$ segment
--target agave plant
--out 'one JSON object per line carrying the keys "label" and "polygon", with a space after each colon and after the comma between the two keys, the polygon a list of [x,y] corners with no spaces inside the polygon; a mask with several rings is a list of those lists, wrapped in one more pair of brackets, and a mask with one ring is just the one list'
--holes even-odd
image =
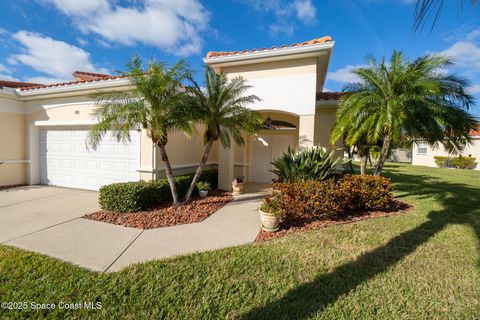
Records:
{"label": "agave plant", "polygon": [[288,182],[307,180],[324,180],[328,178],[336,168],[348,162],[349,161],[335,156],[334,151],[321,148],[313,148],[297,153],[290,146],[287,151],[281,156],[270,163],[276,168],[270,171],[277,175],[280,181],[290,181]]}

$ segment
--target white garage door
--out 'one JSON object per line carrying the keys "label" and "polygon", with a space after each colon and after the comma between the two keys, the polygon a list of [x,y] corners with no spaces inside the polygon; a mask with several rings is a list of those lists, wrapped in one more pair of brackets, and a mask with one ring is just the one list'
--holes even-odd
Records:
{"label": "white garage door", "polygon": [[97,190],[103,185],[116,182],[135,181],[140,179],[137,171],[139,167],[140,145],[140,136],[138,131],[131,131],[131,142],[127,144],[117,141],[112,136],[111,131],[107,133],[95,151],[87,149],[86,140],[88,128],[46,128],[40,131],[40,180],[42,184]]}

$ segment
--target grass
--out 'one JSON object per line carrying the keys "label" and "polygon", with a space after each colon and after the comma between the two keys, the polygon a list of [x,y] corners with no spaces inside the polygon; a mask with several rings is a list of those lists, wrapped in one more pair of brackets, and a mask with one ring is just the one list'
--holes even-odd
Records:
{"label": "grass", "polygon": [[97,274],[48,257],[5,246],[0,246],[0,301],[31,301],[47,303],[97,301],[103,303],[100,310],[34,310],[13,311],[0,309],[0,318],[36,317],[105,318],[166,318],[195,319],[218,318],[261,319],[275,318],[286,319],[366,319],[370,318],[395,319],[478,319],[480,312],[480,244],[480,172],[429,168],[398,164],[388,164],[385,173],[394,182],[397,196],[415,206],[414,212],[297,234],[260,244],[255,244],[135,265],[117,273]]}

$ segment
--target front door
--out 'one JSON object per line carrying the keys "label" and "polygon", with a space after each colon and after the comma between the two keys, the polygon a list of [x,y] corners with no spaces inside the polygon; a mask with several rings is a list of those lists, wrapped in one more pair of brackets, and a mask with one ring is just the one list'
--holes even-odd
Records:
{"label": "front door", "polygon": [[271,172],[272,168],[271,162],[275,159],[282,156],[283,152],[287,152],[288,146],[294,148],[296,139],[295,135],[259,135],[253,138],[252,143],[250,165],[250,177],[249,181],[259,183],[270,183],[276,179],[276,176]]}

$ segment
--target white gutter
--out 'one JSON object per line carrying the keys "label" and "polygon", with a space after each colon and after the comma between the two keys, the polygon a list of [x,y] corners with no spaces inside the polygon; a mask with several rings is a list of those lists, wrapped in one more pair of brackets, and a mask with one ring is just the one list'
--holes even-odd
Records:
{"label": "white gutter", "polygon": [[20,100],[17,95],[15,89],[11,88],[4,87],[0,87],[0,97],[3,97],[15,100]]}
{"label": "white gutter", "polygon": [[243,61],[255,59],[267,58],[284,56],[302,54],[314,53],[319,51],[328,50],[333,48],[335,43],[333,40],[329,42],[311,45],[307,45],[295,47],[278,48],[252,52],[235,54],[217,57],[204,58],[203,61],[207,64],[212,65],[231,62]]}
{"label": "white gutter", "polygon": [[33,122],[34,126],[89,126],[94,125],[98,123],[98,120],[94,119],[90,119],[92,120],[79,120],[51,121],[47,121],[49,120],[43,121],[35,121]]}

